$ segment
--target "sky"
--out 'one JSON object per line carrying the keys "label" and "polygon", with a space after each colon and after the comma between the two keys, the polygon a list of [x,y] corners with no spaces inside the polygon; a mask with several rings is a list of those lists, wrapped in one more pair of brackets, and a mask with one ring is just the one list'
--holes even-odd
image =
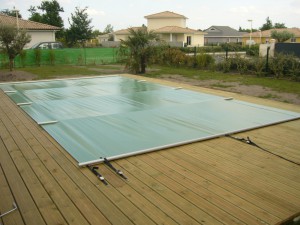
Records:
{"label": "sky", "polygon": [[[268,16],[273,23],[283,23],[288,27],[300,27],[300,0],[250,0],[246,1],[240,0],[156,0],[57,0],[64,11],[60,16],[63,18],[65,27],[69,27],[68,19],[75,10],[75,7],[83,8],[88,7],[87,13],[92,20],[93,29],[97,29],[103,31],[108,24],[113,25],[114,31],[134,26],[140,26],[147,23],[145,16],[165,11],[171,11],[188,17],[187,26],[193,29],[206,29],[213,25],[220,26],[229,26],[235,29],[243,28],[250,29],[251,23],[247,20],[252,20],[252,28],[258,29],[265,23]],[[24,20],[30,16],[28,9],[32,6],[39,6],[42,0],[0,0],[0,9],[13,9],[14,6],[19,10]]]}

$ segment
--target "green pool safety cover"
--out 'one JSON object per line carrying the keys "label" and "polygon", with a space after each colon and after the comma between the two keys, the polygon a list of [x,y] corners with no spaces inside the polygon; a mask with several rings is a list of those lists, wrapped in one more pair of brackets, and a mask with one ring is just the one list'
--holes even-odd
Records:
{"label": "green pool safety cover", "polygon": [[104,157],[110,160],[188,143],[264,126],[295,119],[300,117],[299,113],[292,112],[263,106],[212,95],[157,84],[119,76],[103,76],[101,77],[44,81],[37,82],[5,83],[0,85],[1,89],[40,125],[62,146],[78,161],[80,166],[102,161]]}

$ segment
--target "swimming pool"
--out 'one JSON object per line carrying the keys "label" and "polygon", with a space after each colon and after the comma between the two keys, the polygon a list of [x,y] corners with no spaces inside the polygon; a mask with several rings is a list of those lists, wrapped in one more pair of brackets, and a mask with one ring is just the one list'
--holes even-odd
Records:
{"label": "swimming pool", "polygon": [[111,160],[119,158],[194,142],[251,129],[300,118],[299,113],[273,108],[208,94],[196,92],[174,87],[165,86],[153,83],[121,76],[103,76],[88,78],[53,80],[46,81],[11,83],[0,84],[0,88],[17,104],[41,126],[63,147],[77,160],[80,166],[101,162],[105,158]]}

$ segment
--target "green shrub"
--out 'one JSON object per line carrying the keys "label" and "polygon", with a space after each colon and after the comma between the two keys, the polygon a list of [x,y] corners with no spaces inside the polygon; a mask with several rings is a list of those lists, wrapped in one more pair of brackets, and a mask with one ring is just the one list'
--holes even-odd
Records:
{"label": "green shrub", "polygon": [[176,48],[169,48],[162,52],[162,62],[163,64],[176,66],[178,67],[187,64],[188,60],[189,60],[185,53],[180,50]]}
{"label": "green shrub", "polygon": [[82,54],[81,54],[79,55],[78,56],[77,61],[77,65],[84,65],[84,58]]}
{"label": "green shrub", "polygon": [[34,49],[34,55],[35,63],[37,66],[41,66],[41,49]]}
{"label": "green shrub", "polygon": [[55,52],[51,49],[49,52],[49,59],[50,65],[55,65]]}
{"label": "green shrub", "polygon": [[291,63],[290,70],[289,68],[289,73],[290,73],[293,80],[300,81],[300,62],[298,59],[297,61],[295,57],[294,59]]}
{"label": "green shrub", "polygon": [[20,58],[21,66],[24,67],[25,67],[26,63],[26,58],[27,52],[24,50],[23,49],[20,53]]}
{"label": "green shrub", "polygon": [[248,70],[249,60],[241,57],[241,56],[236,54],[235,58],[230,59],[235,62],[237,71],[241,74],[245,74]]}
{"label": "green shrub", "polygon": [[211,55],[205,54],[201,53],[203,54],[198,54],[196,57],[195,64],[196,62],[196,67],[200,69],[205,69],[209,67],[213,64],[215,63],[215,59]]}
{"label": "green shrub", "polygon": [[265,74],[266,63],[266,59],[261,57],[256,57],[252,59],[252,64],[253,66],[252,71],[254,71],[254,73],[258,76],[264,76]]}
{"label": "green shrub", "polygon": [[244,48],[246,52],[246,55],[251,56],[259,56],[259,45],[251,45],[251,46],[250,48],[245,46]]}
{"label": "green shrub", "polygon": [[229,59],[225,59],[221,62],[217,64],[217,67],[216,65],[217,70],[222,71],[225,73],[227,73],[231,71],[232,63],[232,61],[229,57]]}

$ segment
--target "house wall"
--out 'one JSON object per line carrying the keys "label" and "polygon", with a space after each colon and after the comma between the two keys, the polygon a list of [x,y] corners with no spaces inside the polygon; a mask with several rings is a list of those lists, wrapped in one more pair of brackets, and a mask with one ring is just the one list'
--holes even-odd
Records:
{"label": "house wall", "polygon": [[27,33],[31,36],[31,40],[24,48],[24,49],[29,48],[35,44],[39,42],[48,41],[55,41],[55,31],[27,31]]}
{"label": "house wall", "polygon": [[[172,42],[184,42],[184,34],[172,34],[172,38]],[[170,42],[171,41],[170,38],[170,34],[160,34],[159,36],[161,40],[168,42]]]}
{"label": "house wall", "polygon": [[149,30],[153,30],[167,26],[176,26],[185,28],[186,26],[186,19],[184,18],[160,18],[156,19],[154,18],[152,19],[147,19],[147,26]]}
{"label": "house wall", "polygon": [[190,36],[191,36],[191,45],[187,45],[190,47],[199,47],[204,46],[204,35],[202,34],[185,34],[184,37],[184,43],[188,42],[187,41],[187,37]]}
{"label": "house wall", "polygon": [[[260,44],[261,42],[261,44],[270,43],[272,38],[270,37],[252,37],[252,39],[256,44]],[[243,44],[245,45],[250,38],[248,37],[243,37]],[[300,37],[296,37],[296,42],[294,43],[300,43]],[[289,40],[284,43],[291,43],[291,39],[289,39]]]}
{"label": "house wall", "polygon": [[204,37],[204,41],[206,45],[212,44],[227,43],[238,43],[242,42],[242,38],[238,37]]}
{"label": "house wall", "polygon": [[114,34],[114,41],[118,41],[125,40],[127,39],[129,35],[125,34]]}

